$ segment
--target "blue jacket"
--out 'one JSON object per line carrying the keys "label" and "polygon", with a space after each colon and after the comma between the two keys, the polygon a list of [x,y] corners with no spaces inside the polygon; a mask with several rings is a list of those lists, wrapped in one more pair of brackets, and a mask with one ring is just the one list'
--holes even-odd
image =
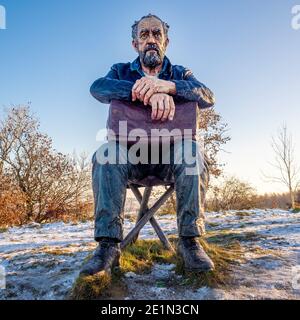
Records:
{"label": "blue jacket", "polygon": [[[112,99],[120,100],[131,101],[131,91],[135,81],[145,76],[145,75],[141,67],[139,56],[131,63],[118,63],[113,65],[107,75],[95,81],[91,86],[90,91],[93,97],[103,103],[110,103]],[[179,65],[172,65],[169,59],[165,55],[162,68],[158,78],[174,82],[176,86],[176,95],[173,97],[175,102],[198,101],[198,106],[202,109],[211,107],[215,104],[214,94],[203,84],[196,79],[191,71],[191,70]]]}

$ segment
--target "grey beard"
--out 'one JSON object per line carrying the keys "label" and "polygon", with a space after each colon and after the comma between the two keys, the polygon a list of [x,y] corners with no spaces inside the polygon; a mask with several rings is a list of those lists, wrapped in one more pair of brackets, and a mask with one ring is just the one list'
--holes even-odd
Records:
{"label": "grey beard", "polygon": [[152,69],[158,66],[162,63],[162,60],[160,56],[157,52],[147,54],[147,53],[148,52],[144,53],[143,52],[142,61],[144,65],[145,66],[151,69]]}

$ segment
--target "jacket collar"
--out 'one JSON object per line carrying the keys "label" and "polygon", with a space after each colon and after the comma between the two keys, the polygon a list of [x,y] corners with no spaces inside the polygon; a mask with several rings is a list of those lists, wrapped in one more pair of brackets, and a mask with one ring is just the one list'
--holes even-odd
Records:
{"label": "jacket collar", "polygon": [[[162,69],[160,72],[158,77],[161,78],[168,78],[171,76],[172,70],[172,65],[170,61],[167,57],[168,56],[164,56],[163,65],[162,64]],[[131,61],[130,67],[131,71],[137,71],[141,76],[145,76],[141,66],[140,59],[138,56],[132,63]]]}

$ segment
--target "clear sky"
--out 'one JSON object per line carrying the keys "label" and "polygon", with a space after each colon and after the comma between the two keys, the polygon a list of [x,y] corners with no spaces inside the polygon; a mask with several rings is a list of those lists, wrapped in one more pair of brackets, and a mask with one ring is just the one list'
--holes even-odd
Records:
{"label": "clear sky", "polygon": [[133,21],[150,12],[158,15],[170,24],[170,43],[167,54],[173,64],[180,64],[192,69],[196,77],[214,91],[217,101],[215,108],[229,125],[232,139],[226,146],[227,154],[223,153],[221,158],[226,164],[226,171],[252,183],[261,192],[283,189],[262,181],[261,171],[269,168],[267,162],[272,160],[270,139],[282,122],[286,123],[297,144],[296,152],[300,150],[300,132],[299,128],[300,110],[300,32],[291,28],[291,10],[300,0],[249,0],[237,1],[209,0],[161,1],[109,0],[0,0],[0,4],[6,8],[7,30],[0,30],[0,106],[8,106],[12,104],[24,104],[30,101],[33,110],[40,119],[42,130],[51,136],[57,149],[64,152],[85,151],[91,154],[97,149],[96,132],[105,127],[109,105],[102,105],[89,95],[89,87],[94,80],[107,73],[112,63],[132,61],[137,56],[131,46],[131,26]]}

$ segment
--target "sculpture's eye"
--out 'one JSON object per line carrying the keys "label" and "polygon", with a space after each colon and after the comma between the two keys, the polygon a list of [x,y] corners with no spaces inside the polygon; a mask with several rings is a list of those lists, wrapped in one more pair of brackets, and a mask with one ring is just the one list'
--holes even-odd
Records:
{"label": "sculpture's eye", "polygon": [[158,31],[154,31],[153,34],[156,39],[160,39],[161,37],[161,33],[159,29]]}
{"label": "sculpture's eye", "polygon": [[141,33],[140,36],[141,39],[144,40],[147,38],[148,34],[145,32],[146,33]]}

